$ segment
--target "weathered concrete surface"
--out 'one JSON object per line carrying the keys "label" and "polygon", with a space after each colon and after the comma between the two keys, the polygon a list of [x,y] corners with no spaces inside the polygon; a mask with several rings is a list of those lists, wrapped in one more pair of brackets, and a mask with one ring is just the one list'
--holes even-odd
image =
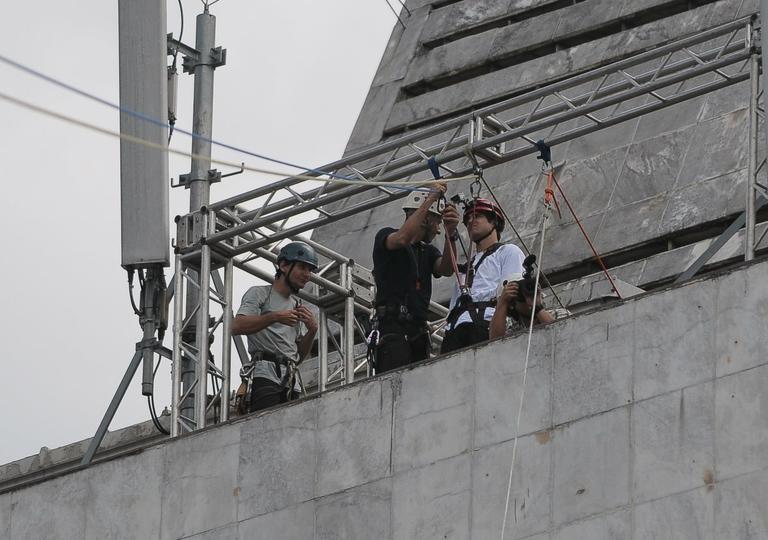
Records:
{"label": "weathered concrete surface", "polygon": [[[325,539],[482,539],[499,537],[525,363],[526,335],[521,334],[237,420],[39,484],[0,494],[0,539],[227,539],[246,538]],[[567,319],[534,332],[512,487],[507,538],[536,540],[629,539],[768,540],[768,297],[768,261],[642,297]]]}
{"label": "weathered concrete surface", "polygon": [[[436,7],[425,0],[407,3],[412,11],[405,30],[395,29],[346,150],[350,151],[375,144],[405,129],[409,130],[545,84],[583,70],[598,67],[678,38],[753,13],[760,8],[756,0],[720,0],[664,17],[673,0],[591,0],[562,6],[547,0],[466,0]],[[748,81],[570,141],[552,149],[557,163],[565,163],[561,173],[562,186],[601,254],[623,253],[663,239],[685,234],[739,213],[744,207],[747,166],[747,127]],[[535,244],[540,225],[543,188],[538,162],[533,156],[488,168],[484,175],[527,244]],[[403,223],[399,201],[315,230],[314,238],[370,268],[373,238],[379,228]],[[591,252],[567,210],[561,219],[553,219],[548,235],[543,267],[549,272],[567,269],[591,260]],[[687,255],[660,257],[636,264],[627,281],[640,286],[666,280],[685,269],[680,262],[699,249],[687,245]],[[445,279],[435,287],[433,299],[447,302],[452,284]],[[598,28],[602,34],[589,42],[579,42]],[[469,191],[466,185],[452,184],[449,192]],[[640,25],[622,29],[618,23],[633,20]],[[646,103],[642,97],[631,102],[632,107]],[[510,232],[504,240],[517,241]],[[525,61],[504,63],[518,57]],[[574,126],[587,120],[573,120]],[[727,250],[735,254],[732,243]]]}

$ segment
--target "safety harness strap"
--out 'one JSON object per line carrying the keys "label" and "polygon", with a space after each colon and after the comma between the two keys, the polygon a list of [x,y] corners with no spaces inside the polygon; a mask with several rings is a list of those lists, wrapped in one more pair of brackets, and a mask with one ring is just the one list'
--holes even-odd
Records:
{"label": "safety harness strap", "polygon": [[475,275],[486,258],[491,255],[505,244],[497,242],[486,249],[478,261],[476,265],[473,265],[474,259],[468,263],[464,263],[458,266],[459,271],[466,274],[466,288],[470,289],[472,285]]}
{"label": "safety harness strap", "polygon": [[[470,294],[462,294],[454,307],[447,316],[446,320],[449,330],[452,329],[455,323],[464,312],[468,312],[475,325],[484,320],[485,310],[489,307],[496,306],[496,300],[475,302],[472,298]],[[497,242],[486,249],[478,261],[476,265],[471,264],[475,261],[460,265],[459,270],[466,274],[468,269],[466,285],[467,289],[471,288],[476,273],[484,261],[504,244]]]}

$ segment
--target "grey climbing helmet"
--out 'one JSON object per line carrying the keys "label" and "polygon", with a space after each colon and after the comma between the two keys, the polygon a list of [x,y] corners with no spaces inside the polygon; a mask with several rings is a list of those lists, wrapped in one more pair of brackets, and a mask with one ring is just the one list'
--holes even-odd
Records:
{"label": "grey climbing helmet", "polygon": [[312,247],[303,242],[293,241],[282,247],[278,255],[277,262],[278,264],[283,261],[292,262],[303,262],[311,266],[314,271],[318,268],[318,258],[316,253]]}

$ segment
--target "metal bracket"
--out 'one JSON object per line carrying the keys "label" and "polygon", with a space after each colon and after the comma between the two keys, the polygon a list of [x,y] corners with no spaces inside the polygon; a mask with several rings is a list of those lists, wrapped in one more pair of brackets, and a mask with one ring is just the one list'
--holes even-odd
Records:
{"label": "metal bracket", "polygon": [[[222,174],[216,169],[209,169],[207,172],[207,177],[204,179],[211,184],[220,182],[222,178],[242,173],[244,170],[244,164],[242,164],[240,171],[226,174]],[[192,178],[191,173],[187,173],[179,175],[179,182],[175,184],[173,183],[173,179],[171,179],[171,188],[182,187],[188,190],[192,182],[204,180],[202,179]]]}
{"label": "metal bracket", "polygon": [[222,66],[226,64],[226,50],[219,46],[211,50],[209,56],[209,64],[213,67],[218,67]]}
{"label": "metal bracket", "polygon": [[[234,172],[223,174],[217,173],[218,175],[218,179],[224,178],[236,175],[241,174],[245,171],[245,166],[244,162],[241,162],[241,166],[239,170]],[[209,171],[209,175],[210,173],[212,171]]]}
{"label": "metal bracket", "polygon": [[207,65],[216,68],[226,64],[226,50],[221,47],[217,47],[210,50],[207,58],[203,58],[201,53],[196,52],[197,56],[189,56],[185,55],[183,61],[183,72],[193,74],[197,66],[202,65]]}
{"label": "metal bracket", "polygon": [[167,54],[170,56],[176,54],[177,51],[182,53],[183,57],[183,69],[184,73],[193,73],[195,65],[197,65],[202,54],[194,48],[183,43],[173,38],[173,34],[169,33],[167,36]]}

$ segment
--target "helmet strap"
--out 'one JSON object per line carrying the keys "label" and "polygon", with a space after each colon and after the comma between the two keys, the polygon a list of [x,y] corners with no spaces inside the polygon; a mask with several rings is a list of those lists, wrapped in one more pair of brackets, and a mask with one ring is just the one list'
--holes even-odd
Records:
{"label": "helmet strap", "polygon": [[291,260],[291,264],[288,271],[285,275],[285,279],[286,283],[290,289],[294,294],[298,294],[300,289],[294,285],[294,284],[291,280],[291,274],[294,269],[296,262]]}
{"label": "helmet strap", "polygon": [[479,239],[474,242],[478,246],[495,231],[496,231],[496,227],[495,222],[493,226],[489,232]]}

